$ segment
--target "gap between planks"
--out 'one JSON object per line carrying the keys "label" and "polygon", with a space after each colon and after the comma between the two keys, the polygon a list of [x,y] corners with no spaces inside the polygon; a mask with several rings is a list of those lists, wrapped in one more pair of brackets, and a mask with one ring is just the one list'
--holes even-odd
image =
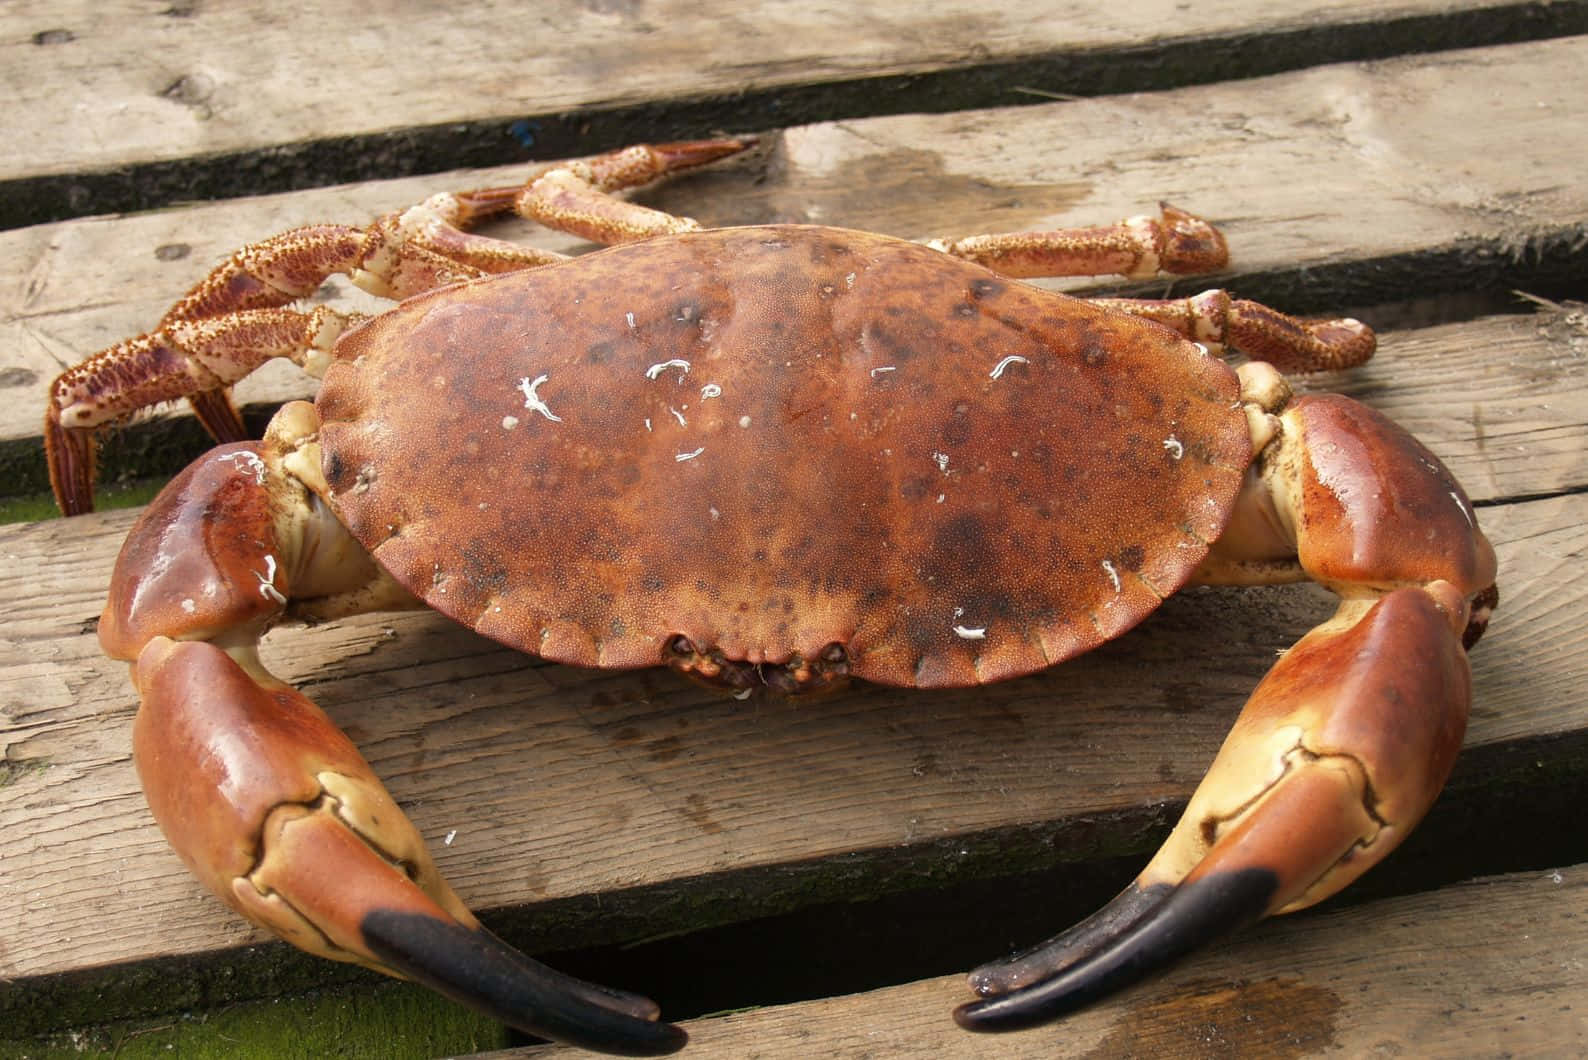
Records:
{"label": "gap between planks", "polygon": [[[970,1060],[995,1054],[1008,1060],[1084,1057],[1096,1060],[1145,1056],[1294,1058],[1324,1055],[1413,1055],[1426,1058],[1584,1055],[1588,1048],[1588,892],[1588,865],[1479,880],[1339,911],[1270,920],[1192,957],[1166,974],[1041,1029],[996,1036],[970,1035],[950,1022],[949,1010],[972,997],[962,976],[949,976],[848,996],[765,1008],[684,1022],[692,1037],[685,1055],[700,1060],[791,1060],[815,1056],[836,1060],[924,1056]],[[588,1054],[560,1045],[479,1053],[475,1060],[552,1060]]]}

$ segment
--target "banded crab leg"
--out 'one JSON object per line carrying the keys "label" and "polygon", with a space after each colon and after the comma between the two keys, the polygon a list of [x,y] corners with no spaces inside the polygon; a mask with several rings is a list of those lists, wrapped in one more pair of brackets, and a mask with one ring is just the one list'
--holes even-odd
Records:
{"label": "banded crab leg", "polygon": [[[268,357],[274,331],[298,326],[285,306],[314,292],[331,275],[341,273],[372,294],[399,300],[448,283],[553,263],[565,255],[475,234],[468,229],[486,219],[514,212],[607,244],[699,227],[696,223],[616,198],[614,194],[745,150],[755,142],[751,137],[637,146],[593,158],[544,166],[523,184],[436,195],[416,205],[385,215],[366,228],[325,224],[300,227],[242,247],[171,307],[153,331],[112,345],[64,372],[52,384],[44,425],[46,453],[57,504],[68,515],[92,510],[96,431],[104,425],[163,401],[187,398],[208,431],[220,441],[240,441],[247,433],[226,391]],[[323,369],[323,359],[298,360],[311,375]],[[332,335],[320,337],[319,349],[328,351]]]}
{"label": "banded crab leg", "polygon": [[[1167,203],[1160,203],[1160,217],[1137,216],[1106,226],[971,236],[955,240],[927,240],[926,245],[1013,278],[1108,275],[1142,278],[1161,274],[1191,274],[1215,271],[1228,264],[1228,251],[1222,234],[1205,220]],[[1218,352],[1227,345],[1293,373],[1349,368],[1370,359],[1376,347],[1375,334],[1364,324],[1352,318],[1296,318],[1250,300],[1235,299],[1224,290],[1212,289],[1184,299],[1088,298],[1097,305],[1157,321]]]}
{"label": "banded crab leg", "polygon": [[1256,454],[1236,512],[1198,577],[1208,584],[1255,584],[1312,578],[1340,594],[1338,610],[1285,653],[1255,690],[1175,830],[1136,880],[1098,914],[1036,948],[975,970],[969,981],[984,1000],[961,1006],[955,1019],[972,1030],[1007,1030],[1043,1023],[1132,984],[1212,939],[1268,915],[1303,909],[1341,890],[1392,850],[1422,818],[1443,786],[1462,740],[1471,700],[1467,650],[1482,633],[1495,602],[1495,558],[1464,493],[1433,455],[1383,416],[1342,396],[1291,397],[1274,368],[1255,361],[1240,369]]}
{"label": "banded crab leg", "polygon": [[278,412],[263,442],[221,446],[182,472],[143,513],[121,551],[98,635],[106,654],[129,661],[141,701],[134,729],[134,758],[151,809],[173,847],[204,885],[243,916],[311,953],[411,979],[529,1033],[624,1055],[660,1055],[683,1047],[685,1032],[657,1020],[657,1007],[647,999],[575,980],[529,959],[483,928],[439,874],[418,833],[350,741],[311,700],[272,676],[260,662],[256,645],[265,628],[284,615],[321,619],[374,610],[418,606],[331,516],[319,496],[325,492],[315,437],[319,420],[311,405],[299,402]]}

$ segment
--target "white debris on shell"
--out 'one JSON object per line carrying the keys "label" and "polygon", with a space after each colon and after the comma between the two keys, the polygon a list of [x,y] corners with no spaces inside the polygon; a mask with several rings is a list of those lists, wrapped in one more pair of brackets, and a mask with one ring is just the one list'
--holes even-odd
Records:
{"label": "white debris on shell", "polygon": [[285,605],[287,601],[283,594],[275,587],[274,582],[277,570],[277,559],[272,555],[267,554],[264,558],[266,566],[264,573],[255,572],[255,576],[260,580],[259,590],[261,596],[268,598],[279,604]]}
{"label": "white debris on shell", "polygon": [[950,459],[948,455],[939,451],[933,451],[931,455],[933,460],[945,475],[948,471],[949,463]]}
{"label": "white debris on shell", "polygon": [[1122,584],[1118,573],[1113,563],[1106,559],[1101,561],[1101,566],[1108,577],[1115,593],[1120,593],[1122,589]]}
{"label": "white debris on shell", "polygon": [[1000,360],[994,368],[989,373],[990,378],[995,379],[999,379],[1007,368],[1012,364],[1029,364],[1030,362],[1026,357],[1018,355],[1008,355]]}
{"label": "white debris on shell", "polygon": [[517,388],[524,394],[525,400],[524,408],[538,412],[547,419],[554,422],[561,422],[561,418],[553,413],[537,392],[538,387],[547,381],[549,376],[543,373],[532,381],[527,377],[521,378]]}
{"label": "white debris on shell", "polygon": [[627,312],[625,315],[627,324],[630,329],[632,329],[636,327],[634,312]]}
{"label": "white debris on shell", "polygon": [[1163,445],[1164,449],[1170,454],[1172,458],[1178,461],[1184,456],[1184,446],[1173,434],[1164,440]]}
{"label": "white debris on shell", "polygon": [[520,421],[514,416],[508,415],[503,417],[500,425],[505,429],[510,430],[516,427]]}
{"label": "white debris on shell", "polygon": [[985,639],[986,633],[986,627],[970,627],[957,622],[964,614],[965,609],[961,607],[955,607],[951,619],[955,624],[951,627],[954,633],[963,639],[972,639],[976,640]]}
{"label": "white debris on shell", "polygon": [[707,383],[701,389],[701,397],[703,400],[717,397],[721,395],[722,389],[720,385],[715,383]]}
{"label": "white debris on shell", "polygon": [[655,380],[665,371],[672,368],[680,369],[679,379],[680,383],[691,367],[690,361],[675,358],[664,362],[659,362],[651,365],[645,372],[647,379]]}
{"label": "white debris on shell", "polygon": [[892,372],[897,370],[896,366],[890,365],[876,366],[869,371],[872,378],[876,378],[880,374]]}
{"label": "white debris on shell", "polygon": [[186,598],[181,601],[181,606],[184,613],[191,614],[196,613],[196,602],[191,598]]}
{"label": "white debris on shell", "polygon": [[680,462],[688,461],[697,457],[703,453],[704,447],[702,446],[690,452],[682,452],[675,454],[675,461]]}
{"label": "white debris on shell", "polygon": [[247,450],[238,450],[230,452],[219,454],[214,458],[218,461],[230,462],[238,472],[254,474],[256,484],[263,485],[266,480],[266,466],[257,454]]}
{"label": "white debris on shell", "polygon": [[742,428],[748,428],[751,424],[752,421],[750,415],[742,415],[738,421],[738,425]]}
{"label": "white debris on shell", "polygon": [[680,425],[687,427],[687,421],[683,414],[675,408],[669,407],[668,411],[676,418]]}

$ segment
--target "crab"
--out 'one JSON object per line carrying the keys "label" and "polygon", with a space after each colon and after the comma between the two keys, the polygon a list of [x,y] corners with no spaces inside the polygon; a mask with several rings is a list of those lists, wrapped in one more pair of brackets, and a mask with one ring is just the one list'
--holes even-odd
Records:
{"label": "crab", "polygon": [[[415,980],[533,1034],[636,1056],[673,1051],[686,1041],[648,999],[563,977],[490,935],[440,877],[418,834],[348,739],[313,702],[266,671],[256,645],[272,624],[426,605],[511,647],[579,667],[671,667],[723,688],[811,692],[854,679],[900,686],[965,686],[1028,675],[1124,634],[1181,586],[1316,581],[1339,595],[1338,609],[1282,656],[1254,691],[1180,821],[1139,876],[1097,915],[1034,949],[977,969],[956,1020],[973,1031],[1030,1027],[1121,989],[1226,931],[1327,898],[1385,857],[1429,809],[1453,765],[1471,701],[1467,655],[1495,605],[1495,556],[1460,485],[1428,450],[1380,414],[1339,395],[1294,396],[1280,372],[1349,366],[1372,354],[1373,332],[1355,320],[1298,320],[1216,290],[1178,301],[1079,300],[1017,281],[1035,275],[1206,271],[1224,264],[1224,240],[1212,226],[1174,207],[1106,227],[920,243],[832,227],[781,225],[707,230],[614,193],[745,150],[748,138],[637,147],[545,168],[521,185],[437,196],[361,229],[324,224],[245,246],[176,304],[154,331],[105,349],[57,379],[45,423],[53,482],[65,512],[91,508],[95,429],[147,405],[185,396],[223,443],[180,473],[144,512],[121,549],[98,634],[108,655],[128,662],[141,700],[133,735],[137,768],[155,818],[196,877],[239,913],[309,951]],[[324,379],[316,400],[283,406],[259,442],[245,441],[225,388],[270,357],[288,357]],[[477,221],[511,211],[614,247],[567,260],[468,231]],[[371,319],[287,307],[337,271],[401,304]],[[1233,370],[1217,353],[1227,343],[1254,357]]]}

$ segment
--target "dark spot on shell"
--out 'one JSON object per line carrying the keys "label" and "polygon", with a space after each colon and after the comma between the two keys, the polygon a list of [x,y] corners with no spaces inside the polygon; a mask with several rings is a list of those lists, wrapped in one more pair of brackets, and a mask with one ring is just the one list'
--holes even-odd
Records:
{"label": "dark spot on shell", "polygon": [[585,362],[591,365],[601,365],[610,361],[614,350],[614,343],[610,341],[601,341],[587,347],[584,358]]}
{"label": "dark spot on shell", "polygon": [[899,485],[899,495],[905,499],[914,500],[921,499],[927,495],[930,487],[927,479],[920,477],[915,477],[906,480]]}
{"label": "dark spot on shell", "polygon": [[[988,554],[987,532],[982,520],[973,514],[965,513],[943,522],[935,534],[934,551],[938,554],[984,556]],[[923,567],[930,567],[934,564],[924,564]]]}
{"label": "dark spot on shell", "polygon": [[953,310],[954,315],[964,318],[972,317],[977,315],[979,311],[974,305],[968,302],[963,302],[956,305]]}
{"label": "dark spot on shell", "polygon": [[1095,334],[1089,334],[1078,346],[1078,351],[1084,363],[1089,366],[1095,367],[1103,365],[1107,359],[1107,347]]}
{"label": "dark spot on shell", "polygon": [[971,297],[978,300],[992,298],[1002,293],[1005,289],[1005,285],[998,281],[990,279],[979,279],[971,283],[970,290]]}
{"label": "dark spot on shell", "polygon": [[1139,571],[1144,561],[1145,556],[1144,549],[1139,545],[1130,545],[1121,550],[1118,555],[1119,564],[1123,569],[1133,572]]}
{"label": "dark spot on shell", "polygon": [[354,474],[353,470],[347,461],[336,451],[329,451],[324,455],[323,464],[327,482],[333,493],[342,492],[348,487],[350,476]]}
{"label": "dark spot on shell", "polygon": [[972,427],[966,414],[969,409],[962,402],[954,410],[954,415],[945,425],[942,432],[942,438],[947,445],[962,445],[970,440],[972,433]]}

